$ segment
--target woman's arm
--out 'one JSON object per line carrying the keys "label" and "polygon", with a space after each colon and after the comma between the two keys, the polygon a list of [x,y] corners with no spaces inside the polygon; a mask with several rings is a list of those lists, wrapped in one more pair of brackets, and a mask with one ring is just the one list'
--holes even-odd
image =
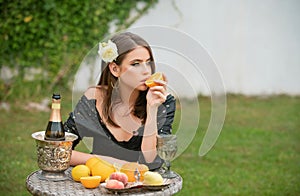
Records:
{"label": "woman's arm", "polygon": [[161,83],[162,86],[156,86],[149,88],[149,90],[146,97],[147,101],[147,118],[145,123],[144,132],[141,148],[145,161],[149,163],[152,162],[156,158],[157,154],[156,150],[157,134],[158,133],[157,128],[157,113],[159,105],[160,105],[166,101],[167,94],[166,92],[166,88],[164,83]]}
{"label": "woman's arm", "polygon": [[157,134],[157,107],[153,107],[147,106],[147,118],[145,123],[144,132],[141,148],[142,152],[144,156],[145,161],[149,163],[153,161],[156,158],[157,154],[156,150],[156,146],[157,138],[156,140]]}
{"label": "woman's arm", "polygon": [[70,163],[71,166],[79,165],[80,164],[85,164],[88,159],[96,156],[114,165],[115,164],[119,165],[123,165],[123,164],[128,162],[123,160],[122,160],[106,156],[97,155],[93,154],[85,153],[74,150],[72,152]]}
{"label": "woman's arm", "polygon": [[[147,118],[146,122],[145,127],[145,132],[148,134],[143,134],[148,136],[144,138],[142,145],[142,151],[145,156],[144,159],[148,162],[153,162],[151,161],[154,156],[155,159],[156,151],[156,136],[159,134],[171,134],[172,132],[172,126],[174,119],[176,107],[176,101],[173,95],[168,95],[166,101],[156,109],[151,109],[147,107]],[[154,150],[147,151],[147,149],[152,149]],[[152,118],[154,121],[150,122]],[[150,115],[151,119],[148,118]],[[153,134],[154,131],[158,131],[154,133]],[[153,132],[150,131],[152,130]],[[145,158],[148,157],[147,159]]]}

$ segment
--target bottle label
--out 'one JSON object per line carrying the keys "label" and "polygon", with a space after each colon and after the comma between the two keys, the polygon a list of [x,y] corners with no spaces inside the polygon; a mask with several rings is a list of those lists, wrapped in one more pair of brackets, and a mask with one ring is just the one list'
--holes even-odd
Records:
{"label": "bottle label", "polygon": [[58,103],[52,103],[52,109],[60,109],[60,104]]}

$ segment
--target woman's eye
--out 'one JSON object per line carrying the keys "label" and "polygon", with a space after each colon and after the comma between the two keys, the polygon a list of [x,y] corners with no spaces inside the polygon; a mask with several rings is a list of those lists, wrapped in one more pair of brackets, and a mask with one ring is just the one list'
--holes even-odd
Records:
{"label": "woman's eye", "polygon": [[141,64],[139,62],[135,62],[130,65],[135,66],[137,66]]}
{"label": "woman's eye", "polygon": [[148,61],[147,60],[146,65],[151,66],[153,62],[154,61]]}
{"label": "woman's eye", "polygon": [[138,63],[134,63],[130,65],[134,66],[138,66],[140,64]]}
{"label": "woman's eye", "polygon": [[151,66],[153,62],[154,61],[149,61],[145,62],[134,62],[130,65],[134,66],[138,66],[144,64],[147,66]]}

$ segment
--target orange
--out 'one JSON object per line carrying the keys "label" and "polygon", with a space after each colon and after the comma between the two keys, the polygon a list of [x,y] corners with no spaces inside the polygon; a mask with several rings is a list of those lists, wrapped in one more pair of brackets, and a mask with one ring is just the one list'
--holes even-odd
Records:
{"label": "orange", "polygon": [[101,180],[101,176],[88,176],[86,177],[82,177],[81,176],[80,181],[85,188],[95,188],[99,186]]}
{"label": "orange", "polygon": [[71,175],[74,181],[80,181],[81,176],[82,177],[85,177],[90,175],[90,169],[85,165],[78,165],[74,167],[71,172]]}
{"label": "orange", "polygon": [[93,158],[89,158],[86,162],[85,165],[89,167],[90,170],[92,170],[92,166],[99,161],[99,158],[97,157],[91,157]]}
{"label": "orange", "polygon": [[101,176],[101,182],[104,182],[115,170],[114,166],[110,163],[102,159],[98,158],[98,161],[94,163],[91,167],[92,168],[91,170],[92,176]]}
{"label": "orange", "polygon": [[120,170],[120,172],[121,172],[125,173],[128,177],[128,182],[135,182],[134,172],[137,168],[138,169],[141,175],[140,177],[140,181],[143,181],[144,177],[144,173],[148,171],[149,171],[149,170],[148,166],[143,164],[139,164],[136,162],[131,162],[123,164]]}
{"label": "orange", "polygon": [[159,80],[164,81],[164,78],[162,73],[161,72],[157,72],[153,74],[145,81],[145,83],[148,87],[159,86],[160,84],[155,82],[155,80]]}

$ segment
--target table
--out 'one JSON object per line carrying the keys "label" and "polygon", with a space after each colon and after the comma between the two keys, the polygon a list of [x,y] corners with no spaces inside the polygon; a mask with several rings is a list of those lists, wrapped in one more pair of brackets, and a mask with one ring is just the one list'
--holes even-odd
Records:
{"label": "table", "polygon": [[[68,177],[69,175],[69,179],[62,181],[57,181],[43,180],[39,178],[39,173],[42,170],[37,170],[29,175],[26,180],[26,186],[28,191],[33,195],[57,196],[61,195],[65,196],[70,195],[82,195],[86,196],[93,195],[114,195],[114,193],[110,192],[104,187],[100,185],[98,188],[92,189],[88,189],[84,188],[80,182],[76,182],[72,180],[70,172],[71,172],[71,168],[65,171]],[[182,180],[181,176],[177,174],[177,176],[171,180],[171,184],[161,190],[150,190],[142,188],[132,189],[131,188],[130,192],[118,193],[120,195],[144,195],[148,196],[164,195],[164,196],[168,195],[172,195],[178,192],[182,189]]]}

